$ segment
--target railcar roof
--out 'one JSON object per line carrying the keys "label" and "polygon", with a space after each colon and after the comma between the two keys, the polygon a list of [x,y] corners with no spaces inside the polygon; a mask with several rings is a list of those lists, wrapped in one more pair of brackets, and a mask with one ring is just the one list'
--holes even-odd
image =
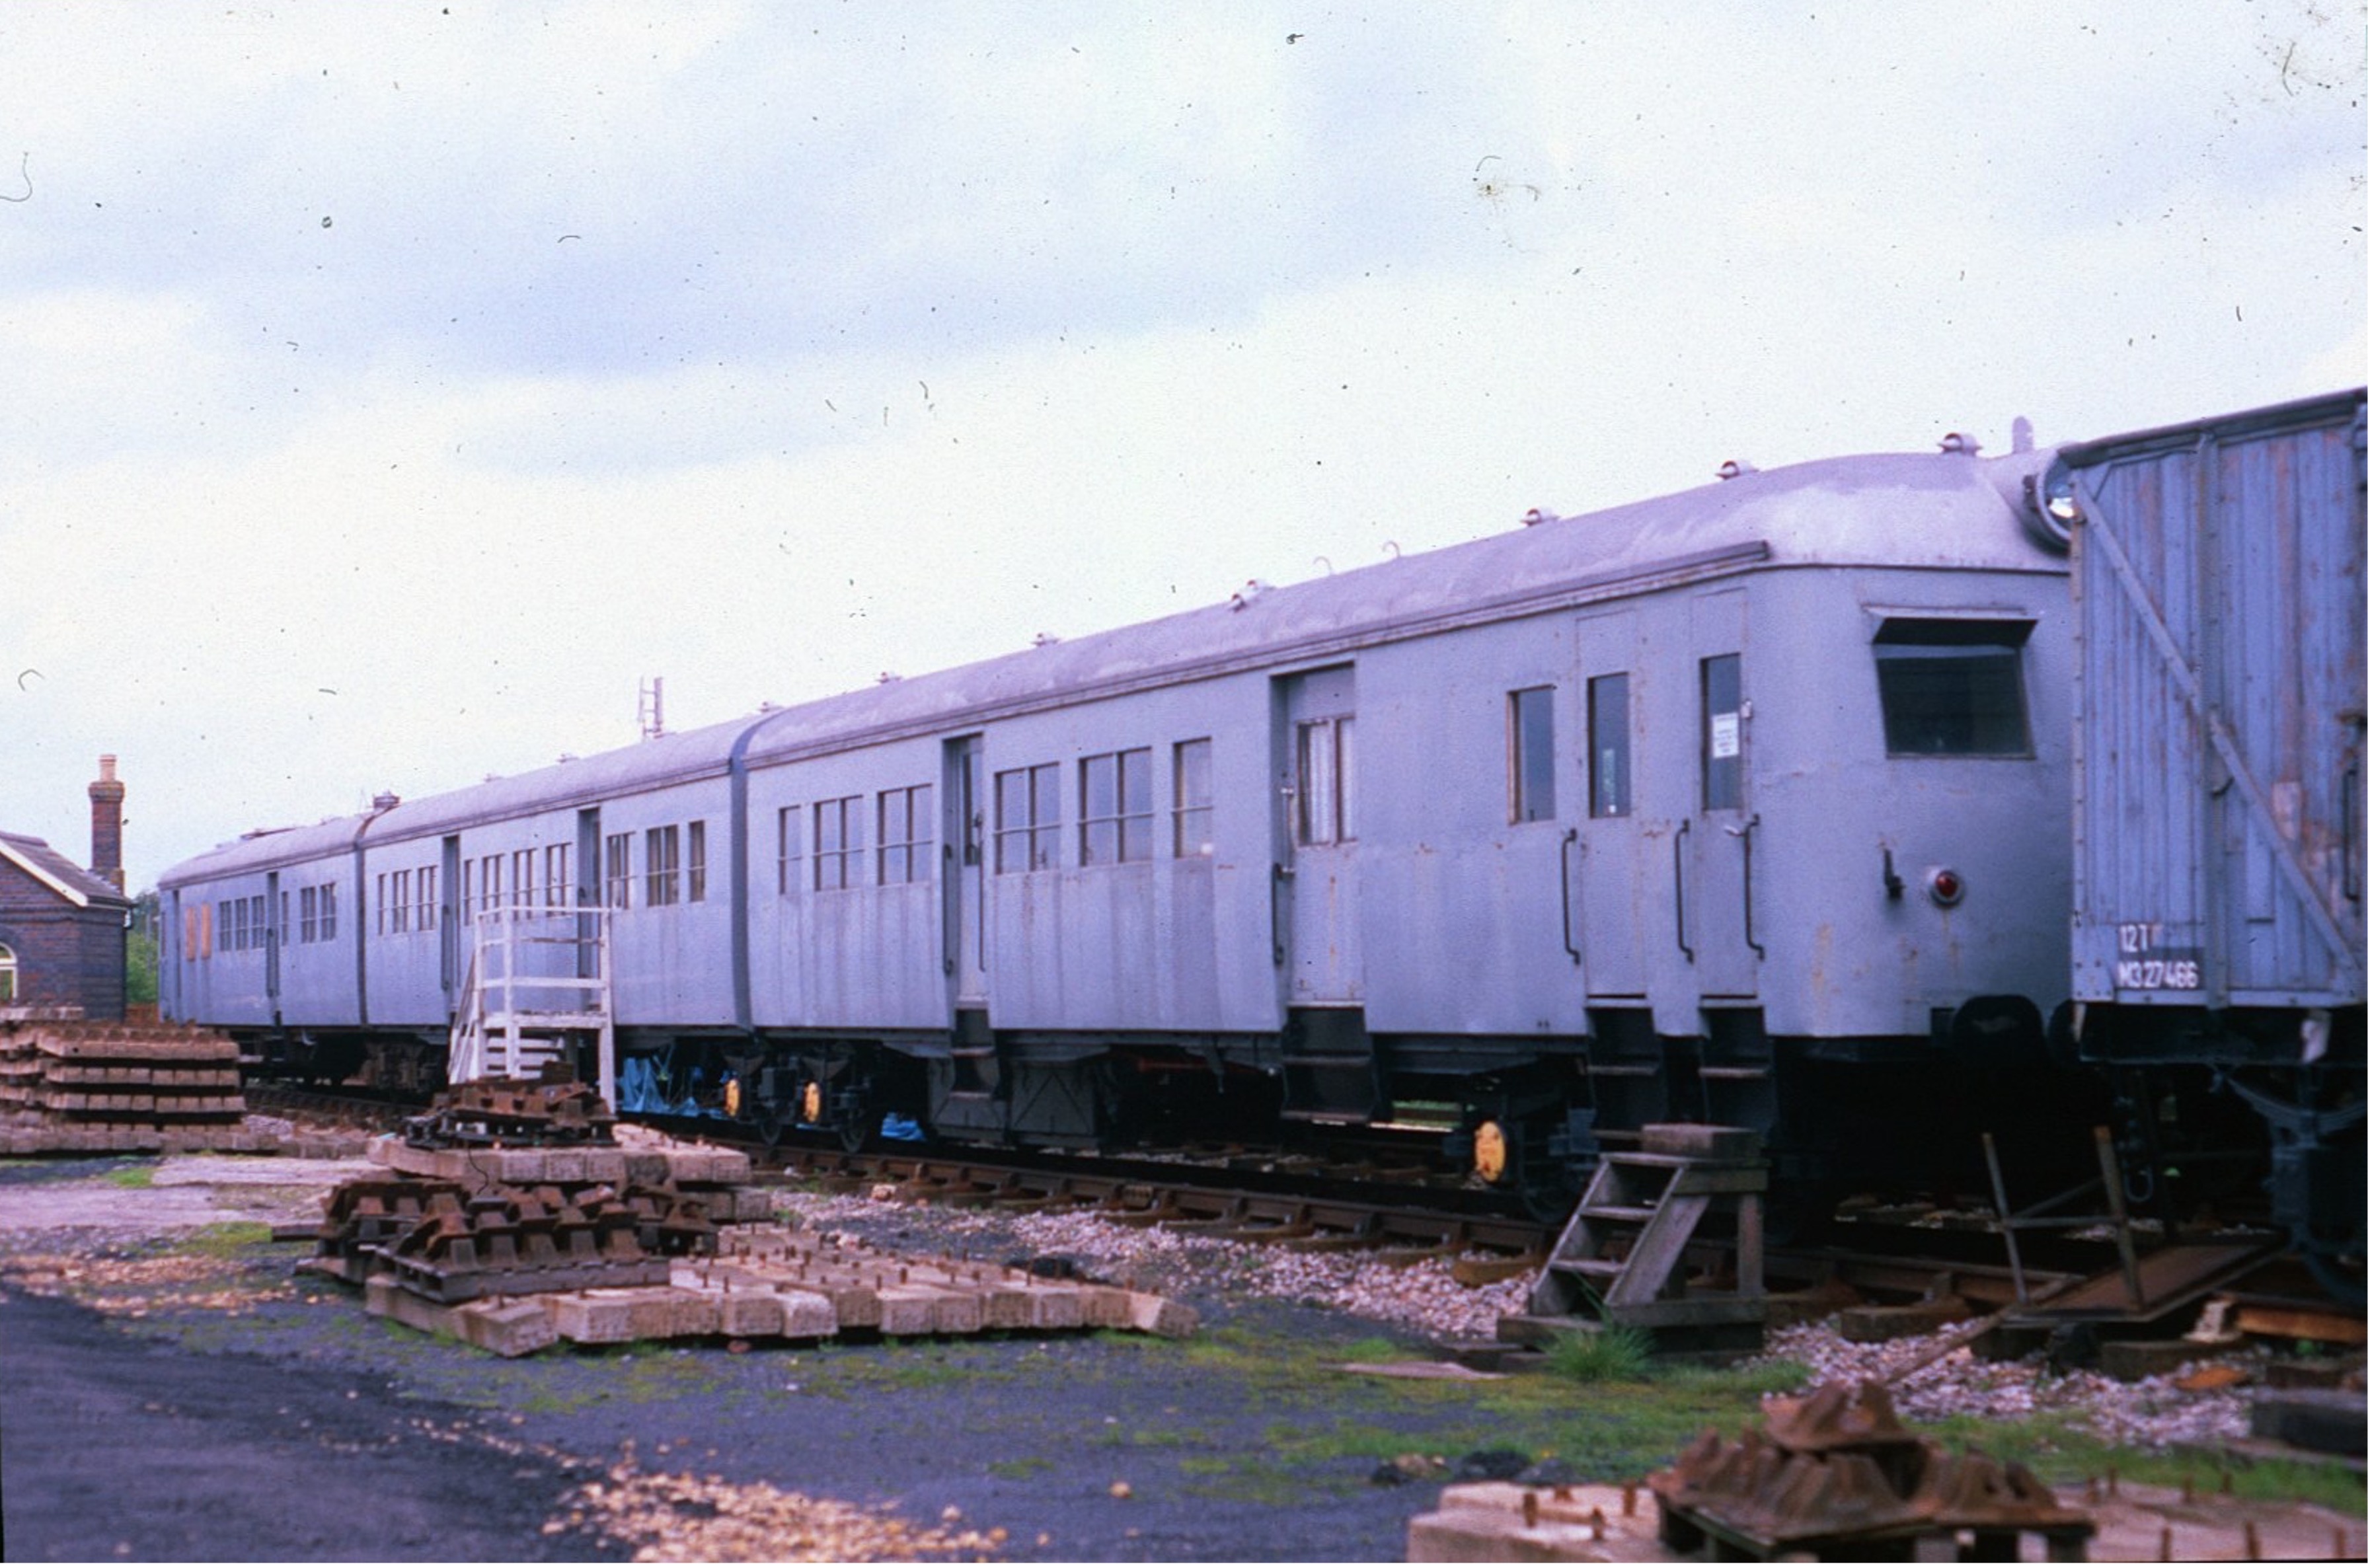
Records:
{"label": "railcar roof", "polygon": [[2054,456],[2046,449],[1988,459],[1961,454],[1881,454],[1807,461],[1578,517],[1548,518],[1529,527],[1149,621],[741,718],[310,827],[251,835],[171,868],[159,881],[165,886],[346,852],[366,825],[369,844],[394,842],[723,774],[743,740],[753,766],[903,733],[920,733],[1228,669],[1281,663],[1446,628],[1463,619],[1542,613],[1599,586],[1606,593],[1753,564],[1783,567],[1869,565],[2059,573],[2064,561],[2033,546],[2018,519],[2022,481]]}

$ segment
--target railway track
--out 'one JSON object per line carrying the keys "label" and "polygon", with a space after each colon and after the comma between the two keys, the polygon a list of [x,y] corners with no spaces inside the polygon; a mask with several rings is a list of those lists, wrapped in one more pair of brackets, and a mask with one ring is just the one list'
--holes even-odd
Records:
{"label": "railway track", "polygon": [[[1536,1220],[1508,1194],[1472,1187],[1383,1140],[1291,1152],[1198,1148],[1125,1157],[1023,1150],[979,1151],[889,1143],[848,1152],[832,1135],[789,1132],[769,1141],[736,1123],[708,1117],[643,1116],[627,1118],[672,1135],[749,1148],[766,1181],[803,1182],[939,1207],[1087,1212],[1106,1221],[1304,1251],[1367,1251],[1389,1261],[1448,1258],[1463,1283],[1482,1285],[1539,1267],[1560,1229]],[[2368,1338],[2359,1317],[2329,1301],[2296,1260],[2267,1256],[2259,1244],[2153,1248],[2145,1255],[2147,1283],[2136,1305],[2112,1303],[2111,1282],[2122,1277],[2119,1255],[2112,1241],[2062,1235],[2024,1240],[2018,1272],[1996,1228],[1981,1217],[1884,1210],[1840,1221],[1814,1243],[1770,1248],[1764,1265],[1771,1291],[1809,1290],[1838,1282],[1869,1299],[1901,1301],[1952,1295],[1984,1312],[2003,1312],[2021,1301],[2100,1301],[2090,1318],[2140,1320],[2208,1293],[2229,1297],[2240,1319],[2271,1335],[2357,1344]],[[254,1108],[391,1131],[426,1108],[411,1096],[252,1085],[247,1095]]]}

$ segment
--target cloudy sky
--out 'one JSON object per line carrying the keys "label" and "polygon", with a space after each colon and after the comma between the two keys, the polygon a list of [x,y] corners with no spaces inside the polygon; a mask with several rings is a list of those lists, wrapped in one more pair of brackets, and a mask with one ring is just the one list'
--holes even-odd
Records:
{"label": "cloudy sky", "polygon": [[1220,600],[1250,576],[1283,583],[1507,528],[1531,506],[1571,513],[1702,483],[1728,457],[1770,465],[1853,451],[1926,449],[1954,429],[2002,449],[2018,414],[2048,443],[2353,385],[2368,369],[2362,259],[2362,12],[2356,0],[1955,4],[22,4],[0,13],[0,825],[87,854],[85,787],[102,751],[122,757],[132,883],[245,829],[316,819],[633,742],[640,683],[661,675],[674,729]]}

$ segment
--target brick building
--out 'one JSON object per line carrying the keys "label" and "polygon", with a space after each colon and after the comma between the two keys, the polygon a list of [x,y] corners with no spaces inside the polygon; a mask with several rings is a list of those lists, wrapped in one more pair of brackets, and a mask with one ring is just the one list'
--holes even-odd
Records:
{"label": "brick building", "polygon": [[0,832],[0,1007],[76,1008],[89,1020],[120,1020],[125,1016],[126,946],[132,900],[124,893],[121,860],[121,804],[125,788],[115,778],[115,757],[100,760],[100,778],[89,787],[92,814],[92,866],[85,870],[37,837]]}

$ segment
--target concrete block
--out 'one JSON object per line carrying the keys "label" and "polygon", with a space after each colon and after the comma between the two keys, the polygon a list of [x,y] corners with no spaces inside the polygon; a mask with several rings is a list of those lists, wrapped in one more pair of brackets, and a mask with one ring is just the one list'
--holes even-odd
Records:
{"label": "concrete block", "polygon": [[782,1334],[783,1313],[780,1299],[768,1290],[718,1290],[706,1293],[714,1305],[717,1315],[717,1333],[741,1338],[778,1337]]}
{"label": "concrete block", "polygon": [[1189,1336],[1197,1330],[1198,1315],[1194,1309],[1159,1296],[1139,1292],[1128,1292],[1129,1327],[1137,1331],[1163,1337],[1178,1338]]}
{"label": "concrete block", "polygon": [[633,1185],[656,1186],[664,1184],[669,1176],[669,1162],[666,1154],[640,1152],[620,1152],[622,1165],[622,1179]]}
{"label": "concrete block", "polygon": [[1087,1286],[1078,1290],[1084,1325],[1096,1328],[1128,1328],[1133,1324],[1131,1293],[1115,1287]]}
{"label": "concrete block", "polygon": [[2123,1382],[2137,1382],[2150,1377],[2169,1373],[2191,1362],[2210,1358],[2212,1350],[2183,1340],[2160,1341],[2130,1339],[2104,1341],[2100,1346],[2100,1369],[2104,1375]]}
{"label": "concrete block", "polygon": [[[640,1289],[614,1288],[555,1293],[544,1298],[551,1311],[553,1325],[559,1335],[575,1343],[591,1344],[624,1343],[637,1337],[656,1337],[636,1330],[635,1307],[642,1308],[642,1328],[651,1327],[651,1312],[642,1299],[648,1293]],[[655,1326],[663,1327],[666,1324],[662,1307]]]}
{"label": "concrete block", "polygon": [[623,1151],[612,1148],[584,1150],[584,1180],[614,1186],[622,1184],[627,1178],[628,1162]]}
{"label": "concrete block", "polygon": [[895,1335],[919,1335],[938,1331],[937,1292],[925,1287],[890,1285],[880,1288],[873,1295],[879,1310],[878,1327],[882,1334]]}
{"label": "concrete block", "polygon": [[816,1292],[785,1288],[774,1292],[781,1310],[781,1336],[791,1339],[812,1339],[827,1337],[837,1333],[840,1325],[840,1320],[830,1298]]}
{"label": "concrete block", "polygon": [[2368,1393],[2337,1389],[2289,1389],[2266,1392],[2251,1406],[2251,1430],[2255,1437],[2275,1440],[2317,1452],[2358,1456],[2368,1450]]}
{"label": "concrete block", "polygon": [[456,1311],[461,1335],[469,1344],[508,1358],[531,1354],[556,1342],[558,1335],[545,1307],[531,1300],[509,1299],[470,1302]]}
{"label": "concrete block", "polygon": [[584,1152],[578,1150],[552,1150],[548,1153],[543,1160],[544,1179],[552,1184],[575,1185],[586,1182]]}
{"label": "concrete block", "polygon": [[1976,1316],[1970,1305],[1961,1298],[1951,1296],[1900,1306],[1861,1306],[1846,1309],[1834,1316],[1834,1329],[1841,1338],[1855,1343],[1876,1343],[1933,1333],[1950,1324]]}
{"label": "concrete block", "polygon": [[884,1322],[884,1311],[877,1291],[869,1287],[847,1283],[813,1282],[800,1289],[799,1293],[811,1292],[821,1296],[830,1304],[837,1326],[848,1328],[882,1328]]}

